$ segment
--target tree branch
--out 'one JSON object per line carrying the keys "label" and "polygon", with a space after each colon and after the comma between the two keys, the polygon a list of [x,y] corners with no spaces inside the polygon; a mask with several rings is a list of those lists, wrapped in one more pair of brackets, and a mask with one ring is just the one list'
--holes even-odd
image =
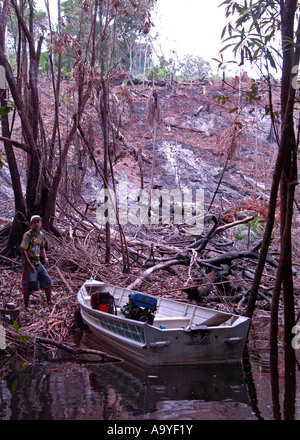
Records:
{"label": "tree branch", "polygon": [[29,146],[27,144],[21,143],[15,140],[13,140],[9,138],[2,136],[0,136],[0,141],[7,142],[18,148],[19,148],[28,153],[31,154],[31,150]]}

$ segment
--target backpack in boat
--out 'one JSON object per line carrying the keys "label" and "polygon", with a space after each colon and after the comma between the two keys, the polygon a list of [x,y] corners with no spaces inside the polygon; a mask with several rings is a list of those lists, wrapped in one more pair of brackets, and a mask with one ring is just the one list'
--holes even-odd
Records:
{"label": "backpack in boat", "polygon": [[92,293],[90,298],[91,304],[91,306],[93,309],[108,313],[115,314],[115,310],[116,312],[114,297],[108,292],[101,292],[97,291],[97,292]]}

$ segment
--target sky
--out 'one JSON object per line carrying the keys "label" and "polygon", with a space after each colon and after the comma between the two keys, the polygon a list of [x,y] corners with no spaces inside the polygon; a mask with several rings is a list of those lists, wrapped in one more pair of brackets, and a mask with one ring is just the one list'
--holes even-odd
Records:
{"label": "sky", "polygon": [[[219,8],[220,0],[157,0],[157,16],[153,17],[155,26],[154,31],[160,34],[159,40],[162,52],[167,58],[171,51],[175,51],[181,60],[185,54],[198,55],[210,62],[212,58],[219,58],[218,53],[221,48],[221,41],[220,36],[226,22],[225,17],[224,7]],[[56,10],[57,0],[50,0],[51,15],[53,14],[54,19],[57,15]],[[44,5],[44,0],[37,0],[37,3],[42,9]]]}
{"label": "sky", "polygon": [[[224,10],[218,7],[222,0],[183,0],[157,0],[158,15],[155,19],[155,28],[161,36],[166,49],[175,47],[179,54],[187,53],[199,55],[209,60],[212,56],[216,56],[220,46],[220,36],[225,23],[225,15]],[[57,0],[50,0],[50,9],[53,14],[56,18]],[[37,4],[42,8],[44,7],[44,0],[37,0]]]}
{"label": "sky", "polygon": [[164,50],[176,50],[180,58],[185,54],[198,55],[208,61],[214,57],[218,58],[218,53],[221,48],[221,41],[220,36],[226,22],[224,9],[218,7],[221,2],[220,0],[158,0],[157,4],[158,10],[158,15],[155,21],[155,30],[161,35],[160,39]]}
{"label": "sky", "polygon": [[[220,59],[220,51],[224,44],[221,39],[221,34],[227,22],[225,15],[225,6],[219,7],[223,0],[157,0],[158,13],[155,19],[155,29],[160,35],[161,46],[163,47],[163,54],[167,57],[168,52],[172,50],[176,51],[180,60],[182,60],[184,54],[197,55],[209,62],[215,75],[218,70],[218,63],[212,60],[213,58]],[[237,64],[226,64],[226,74],[235,75],[244,70],[254,78],[260,77],[261,73],[259,66],[251,65],[245,60],[245,65],[239,67],[240,58],[236,58]],[[229,49],[223,52],[224,60],[231,61],[235,59],[232,53]],[[272,73],[276,78],[279,74],[271,69]]]}

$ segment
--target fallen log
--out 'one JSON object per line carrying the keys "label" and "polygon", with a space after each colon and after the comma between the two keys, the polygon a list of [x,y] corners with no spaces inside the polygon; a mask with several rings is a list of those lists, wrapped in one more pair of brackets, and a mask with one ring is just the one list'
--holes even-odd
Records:
{"label": "fallen log", "polygon": [[[0,261],[3,260],[4,260],[4,261],[6,265],[10,265],[12,267],[20,267],[21,265],[21,263],[9,258],[2,255],[0,255]],[[5,269],[5,267],[0,268],[3,269]]]}
{"label": "fallen log", "polygon": [[193,115],[195,117],[197,117],[199,115],[203,108],[203,105],[201,105]]}
{"label": "fallen log", "polygon": [[174,260],[169,260],[165,262],[161,262],[153,266],[146,270],[144,273],[126,288],[131,289],[136,289],[141,283],[144,279],[148,277],[155,271],[162,269],[164,269],[173,265],[180,264],[182,263],[182,261],[178,259],[172,259]]}
{"label": "fallen log", "polygon": [[202,130],[201,130],[190,127],[183,126],[175,124],[169,123],[166,120],[164,124],[167,128],[168,127],[174,128],[186,131],[189,131],[201,134],[206,133]]}
{"label": "fallen log", "polygon": [[71,287],[67,282],[65,278],[58,267],[56,265],[56,270],[62,282],[63,282],[66,287],[68,291],[68,292],[72,294],[73,293],[73,289]]}
{"label": "fallen log", "polygon": [[241,220],[238,220],[224,225],[217,227],[217,228],[214,235],[225,230],[236,226],[242,224],[247,223],[250,221],[254,220],[254,216],[249,216],[251,217],[247,217]]}
{"label": "fallen log", "polygon": [[184,292],[188,294],[191,299],[195,299],[196,300],[201,301],[202,298],[208,296],[211,292],[212,288],[213,290],[215,280],[218,279],[218,275],[214,272],[216,271],[211,271],[208,275],[203,278],[203,283],[200,285],[193,287],[189,287],[183,290]]}
{"label": "fallen log", "polygon": [[[216,257],[208,259],[197,259],[198,264],[217,266],[217,267],[223,264],[225,264],[230,265],[233,260],[238,259],[243,259],[248,258],[257,260],[259,255],[259,254],[251,249],[252,250],[240,251],[229,251]],[[272,258],[269,255],[266,261],[272,266],[276,268],[277,268],[278,265],[277,261]]]}
{"label": "fallen log", "polygon": [[190,245],[192,247],[190,248],[195,248],[196,251],[200,252],[205,249],[205,248],[209,241],[215,234],[215,232],[218,226],[220,220],[220,216],[219,218],[217,218],[214,216],[212,216],[212,219],[214,223],[213,225],[205,237],[195,241],[195,242]]}
{"label": "fallen log", "polygon": [[59,341],[56,341],[48,338],[40,337],[36,337],[35,339],[38,343],[48,345],[52,345],[67,352],[71,354],[77,358],[81,355],[86,355],[86,354],[95,356],[100,357],[102,361],[108,361],[112,362],[115,361],[120,361],[120,359],[116,357],[109,355],[108,354],[101,351],[90,349],[81,349],[83,348],[74,349],[71,347]]}

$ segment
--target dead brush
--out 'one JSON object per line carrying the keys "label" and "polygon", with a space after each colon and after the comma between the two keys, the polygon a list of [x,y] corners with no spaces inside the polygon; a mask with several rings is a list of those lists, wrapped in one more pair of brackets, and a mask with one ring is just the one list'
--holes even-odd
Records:
{"label": "dead brush", "polygon": [[228,154],[220,177],[215,191],[210,204],[207,212],[209,212],[214,202],[216,196],[227,168],[228,164],[233,158],[235,154],[238,147],[238,140],[239,134],[241,130],[241,125],[237,120],[233,125],[221,132],[217,139],[216,146],[218,150],[218,155],[224,154]]}
{"label": "dead brush", "polygon": [[121,100],[123,104],[127,105],[131,112],[134,112],[133,99],[131,94],[127,87],[123,86],[121,87],[120,96]]}
{"label": "dead brush", "polygon": [[147,106],[147,123],[146,121],[147,128],[155,129],[156,125],[160,123],[161,118],[161,114],[160,105],[157,93],[155,90],[149,95]]}
{"label": "dead brush", "polygon": [[219,155],[227,154],[227,162],[233,159],[237,150],[239,143],[239,135],[241,131],[241,124],[236,121],[233,125],[227,128],[221,132],[217,139],[216,146],[217,151]]}

